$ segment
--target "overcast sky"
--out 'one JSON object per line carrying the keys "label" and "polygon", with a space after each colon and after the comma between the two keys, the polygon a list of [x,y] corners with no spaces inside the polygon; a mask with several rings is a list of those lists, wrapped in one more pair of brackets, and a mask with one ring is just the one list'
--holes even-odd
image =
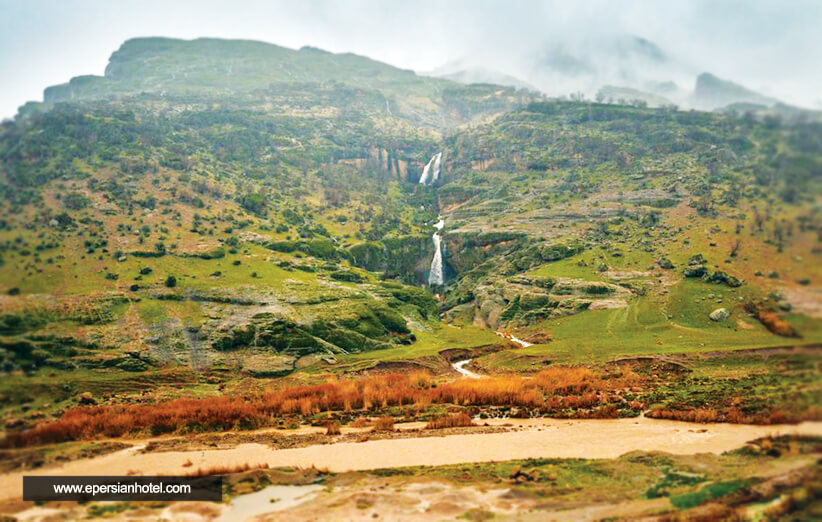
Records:
{"label": "overcast sky", "polygon": [[634,1],[566,0],[562,1],[470,0],[431,1],[365,0],[222,1],[210,0],[0,0],[0,118],[13,116],[20,105],[29,100],[42,100],[42,89],[82,74],[102,74],[111,53],[126,39],[139,36],[194,38],[204,36],[260,40],[296,48],[307,44],[336,52],[350,51],[410,69],[427,71],[459,59],[523,77],[533,72],[532,57],[538,56],[546,46],[568,41],[596,43],[583,49],[607,52],[607,43],[599,48],[595,44],[620,35],[635,35],[653,42],[685,69],[711,72],[789,102],[822,109],[822,0],[758,1],[754,0]]}

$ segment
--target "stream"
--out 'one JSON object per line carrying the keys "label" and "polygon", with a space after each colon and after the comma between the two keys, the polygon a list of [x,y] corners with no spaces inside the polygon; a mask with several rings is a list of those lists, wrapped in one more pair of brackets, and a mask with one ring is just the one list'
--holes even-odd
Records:
{"label": "stream", "polygon": [[[469,364],[472,359],[465,359],[452,363],[452,368],[464,377],[477,379],[484,376],[466,369],[465,366]],[[532,343],[522,340],[510,334],[497,331],[496,334],[517,344],[524,348],[534,345]],[[442,227],[437,227],[439,231]]]}
{"label": "stream", "polygon": [[471,359],[465,359],[452,363],[452,367],[459,373],[464,377],[477,379],[483,377],[483,376],[466,369],[465,368],[466,365],[471,362]]}
{"label": "stream", "polygon": [[531,346],[534,344],[520,339],[510,334],[497,331],[496,334],[517,344],[524,348]]}

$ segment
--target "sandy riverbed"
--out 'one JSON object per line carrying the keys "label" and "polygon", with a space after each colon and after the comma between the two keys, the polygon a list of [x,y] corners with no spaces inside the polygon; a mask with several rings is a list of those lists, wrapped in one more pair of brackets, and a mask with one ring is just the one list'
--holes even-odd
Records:
{"label": "sandy riverbed", "polygon": [[[707,452],[718,453],[740,447],[750,440],[764,436],[779,434],[802,434],[822,436],[822,422],[808,422],[793,426],[762,426],[719,424],[701,424],[640,418],[634,419],[578,420],[533,419],[509,422],[522,426],[521,430],[501,433],[464,434],[435,437],[394,439],[325,444],[298,448],[276,450],[262,444],[244,444],[228,449],[139,453],[140,446],[94,458],[75,461],[58,467],[0,475],[0,500],[19,499],[22,494],[22,478],[23,474],[66,475],[184,474],[199,468],[207,469],[218,466],[255,465],[316,467],[338,472],[421,465],[438,465],[531,458],[614,458],[631,451],[640,450],[687,454]],[[189,460],[193,465],[184,466]]]}

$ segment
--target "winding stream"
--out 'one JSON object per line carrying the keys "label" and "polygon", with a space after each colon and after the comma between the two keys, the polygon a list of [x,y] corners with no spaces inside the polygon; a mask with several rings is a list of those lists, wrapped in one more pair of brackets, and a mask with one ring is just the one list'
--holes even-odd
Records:
{"label": "winding stream", "polygon": [[497,331],[497,335],[514,342],[518,344],[523,348],[531,346],[534,344],[520,339],[510,334]]}
{"label": "winding stream", "polygon": [[465,368],[466,365],[471,362],[471,359],[465,359],[452,363],[452,367],[459,373],[464,377],[477,379],[483,376],[466,369]]}

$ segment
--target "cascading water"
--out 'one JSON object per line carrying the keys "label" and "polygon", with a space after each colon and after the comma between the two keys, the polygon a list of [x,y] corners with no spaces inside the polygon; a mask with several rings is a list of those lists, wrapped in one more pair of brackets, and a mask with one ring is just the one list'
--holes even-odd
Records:
{"label": "cascading water", "polygon": [[432,177],[431,184],[435,184],[438,180],[440,173],[441,162],[442,152],[437,153],[432,160],[434,160],[433,171]]}
{"label": "cascading water", "polygon": [[430,286],[440,286],[444,284],[444,281],[442,247],[441,239],[439,234],[444,226],[444,221],[441,217],[438,222],[434,225],[437,231],[433,233],[432,238],[435,250],[430,269],[428,282]]}
{"label": "cascading water", "polygon": [[440,172],[442,152],[439,152],[433,156],[425,166],[419,181],[419,184],[426,185],[430,185],[436,183],[439,177]]}

